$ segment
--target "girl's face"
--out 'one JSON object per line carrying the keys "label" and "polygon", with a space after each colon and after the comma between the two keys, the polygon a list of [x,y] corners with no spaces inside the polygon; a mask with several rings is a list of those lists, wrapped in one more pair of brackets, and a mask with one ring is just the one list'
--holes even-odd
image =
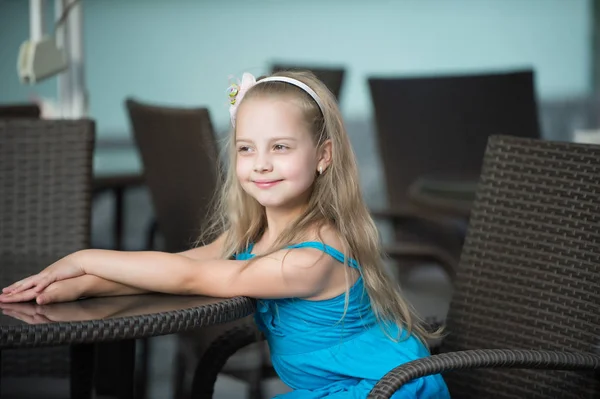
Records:
{"label": "girl's face", "polygon": [[[290,210],[304,206],[308,201],[317,171],[323,159],[319,159],[318,153],[300,107],[292,101],[285,98],[269,97],[250,98],[241,105],[238,111],[236,123],[236,169],[237,177],[244,190],[266,208]],[[327,166],[322,162],[323,169]]]}

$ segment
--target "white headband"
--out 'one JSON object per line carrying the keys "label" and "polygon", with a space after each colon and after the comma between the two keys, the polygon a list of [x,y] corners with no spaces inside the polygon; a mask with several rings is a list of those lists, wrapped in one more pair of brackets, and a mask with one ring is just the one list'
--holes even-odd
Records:
{"label": "white headband", "polygon": [[258,84],[271,81],[276,82],[285,82],[296,86],[300,88],[310,95],[320,108],[322,114],[324,114],[324,107],[322,102],[316,92],[307,85],[299,80],[283,76],[272,76],[260,80],[256,83]]}
{"label": "white headband", "polygon": [[240,84],[231,84],[227,90],[230,101],[230,116],[232,124],[235,128],[235,119],[238,107],[248,90],[255,85],[265,82],[283,82],[291,84],[301,89],[311,96],[314,101],[316,102],[320,109],[322,114],[324,114],[324,107],[320,98],[314,90],[304,83],[296,79],[283,76],[272,76],[256,81],[255,77],[248,73],[244,73]]}

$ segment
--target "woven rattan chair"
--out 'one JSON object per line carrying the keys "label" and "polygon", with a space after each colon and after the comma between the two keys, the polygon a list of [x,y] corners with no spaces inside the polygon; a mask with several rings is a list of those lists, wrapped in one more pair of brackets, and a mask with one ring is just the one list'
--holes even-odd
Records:
{"label": "woven rattan chair", "polygon": [[39,119],[41,115],[40,107],[36,104],[29,104],[26,103],[22,104],[0,104],[0,119]]}
{"label": "woven rattan chair", "polygon": [[[218,148],[208,110],[204,108],[180,108],[151,105],[127,98],[126,103],[134,138],[140,153],[146,182],[150,193],[158,228],[165,241],[164,251],[177,252],[189,249],[198,237],[200,230],[208,212],[210,203],[214,195],[217,182]],[[150,240],[150,246],[156,245]]]}
{"label": "woven rattan chair", "polygon": [[[160,249],[169,252],[179,252],[190,248],[198,237],[216,187],[217,177],[217,146],[208,110],[204,108],[187,108],[167,107],[145,103],[129,98],[125,102],[134,138],[139,150],[143,166],[145,180],[149,189],[155,218],[149,230],[148,249]],[[174,397],[179,398],[183,397],[185,392],[186,356],[196,352],[196,340],[201,340],[204,331],[197,333],[181,334],[177,336],[178,349],[175,361],[174,384]],[[142,369],[147,370],[150,347],[148,340],[142,340]],[[147,383],[147,371],[140,373],[139,390],[145,391]],[[164,240],[164,245],[159,248],[156,239],[158,233]]]}
{"label": "woven rattan chair", "polygon": [[[91,120],[63,121],[51,121],[12,119],[0,121],[0,272],[4,281],[16,281],[24,277],[38,272],[52,262],[72,252],[89,247],[90,231],[92,160],[96,125]],[[2,350],[1,377],[52,377],[63,378],[70,375],[69,347]],[[81,394],[81,389],[91,392],[91,385],[86,384],[84,378],[81,385],[75,386],[72,378],[71,393]],[[91,384],[92,369],[83,369],[87,361],[76,366],[74,371],[86,376]],[[88,357],[88,365],[93,364]]]}
{"label": "woven rattan chair", "polygon": [[[443,372],[453,398],[600,398],[600,378],[592,370],[600,369],[600,209],[600,146],[553,142],[495,135],[489,142],[459,268],[447,322],[447,336],[441,344],[441,354],[402,365],[386,375],[371,392],[370,398],[389,398],[402,384],[421,376]],[[579,370],[575,371],[542,371],[534,369]]]}
{"label": "woven rattan chair", "polygon": [[341,67],[331,67],[300,65],[295,65],[283,63],[275,63],[272,67],[272,73],[283,71],[310,71],[321,81],[322,81],[339,102],[345,74],[345,69]]}
{"label": "woven rattan chair", "polygon": [[464,220],[443,217],[433,209],[416,209],[410,205],[409,190],[414,181],[422,176],[434,174],[471,178],[475,178],[479,175],[487,138],[493,134],[504,134],[525,137],[540,137],[533,72],[526,70],[504,73],[493,73],[451,76],[368,78],[373,103],[378,145],[383,164],[389,209],[372,212],[374,216],[391,221],[394,227],[395,244],[385,248],[390,256],[404,263],[410,258],[420,263],[433,261],[441,265],[450,277],[454,277],[464,238]]}
{"label": "woven rattan chair", "polygon": [[[204,108],[179,108],[150,105],[129,98],[126,103],[134,136],[141,155],[145,178],[150,192],[157,223],[150,236],[159,231],[164,239],[164,248],[157,248],[158,242],[153,239],[149,240],[149,249],[162,249],[168,252],[179,252],[190,248],[199,235],[217,185],[218,148],[208,110]],[[189,396],[188,376],[194,370],[195,364],[213,340],[220,340],[229,335],[229,329],[237,329],[241,324],[255,331],[252,321],[246,319],[229,324],[177,335],[177,350],[174,367],[174,398],[185,398]],[[260,379],[254,367],[240,369],[227,369],[226,373],[251,383],[253,389],[260,389]],[[148,342],[143,340],[144,355],[141,365],[147,367]],[[145,374],[141,373],[140,389],[144,390]]]}

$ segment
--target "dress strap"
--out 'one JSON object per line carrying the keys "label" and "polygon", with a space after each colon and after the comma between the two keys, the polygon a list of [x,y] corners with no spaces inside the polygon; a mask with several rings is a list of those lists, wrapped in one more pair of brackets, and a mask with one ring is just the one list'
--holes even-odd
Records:
{"label": "dress strap", "polygon": [[[293,249],[298,248],[312,248],[320,250],[324,252],[332,257],[341,263],[345,263],[345,258],[343,253],[336,249],[332,247],[321,242],[313,241],[309,241],[288,246],[287,248]],[[351,258],[348,261],[349,266],[354,268],[359,269],[359,264],[355,259]]]}

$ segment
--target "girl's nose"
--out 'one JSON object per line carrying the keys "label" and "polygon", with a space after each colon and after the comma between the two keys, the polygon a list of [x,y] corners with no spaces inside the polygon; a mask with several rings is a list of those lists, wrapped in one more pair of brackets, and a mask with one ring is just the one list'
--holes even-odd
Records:
{"label": "girl's nose", "polygon": [[254,166],[254,171],[258,173],[268,172],[272,170],[272,164],[268,158],[269,157],[263,156],[258,156],[256,159]]}

